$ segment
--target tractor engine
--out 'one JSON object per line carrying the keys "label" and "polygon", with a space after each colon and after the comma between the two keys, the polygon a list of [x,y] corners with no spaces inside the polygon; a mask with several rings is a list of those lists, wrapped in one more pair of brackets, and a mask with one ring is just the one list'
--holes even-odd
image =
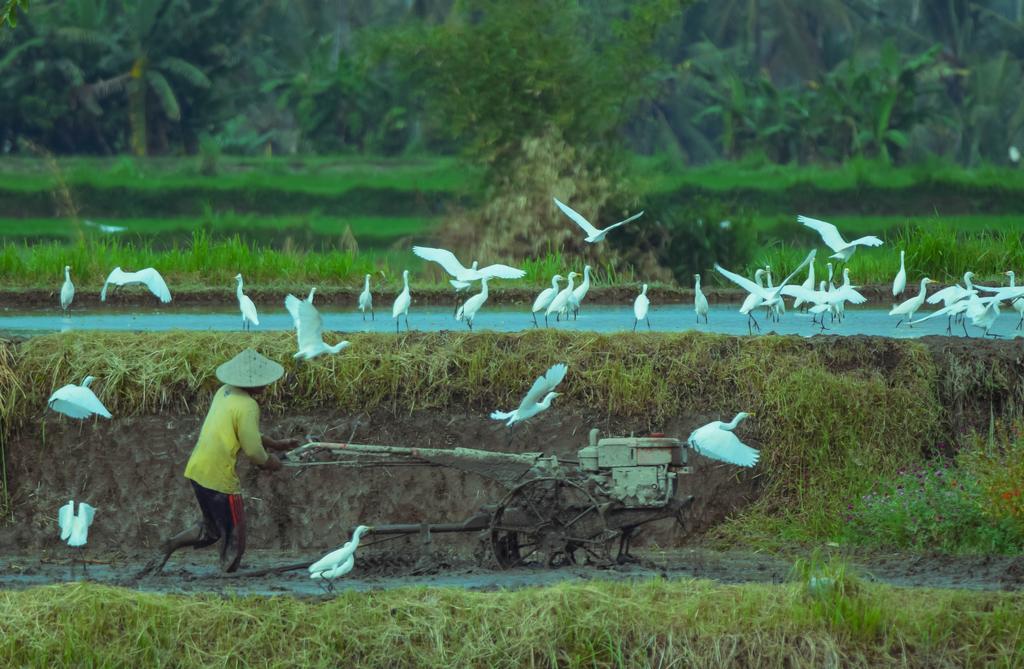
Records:
{"label": "tractor engine", "polygon": [[626,508],[648,508],[665,506],[676,492],[677,475],[691,473],[687,463],[687,446],[684,441],[659,435],[640,437],[598,438],[598,429],[592,429],[589,438],[589,445],[578,451],[580,473],[604,495],[623,503]]}

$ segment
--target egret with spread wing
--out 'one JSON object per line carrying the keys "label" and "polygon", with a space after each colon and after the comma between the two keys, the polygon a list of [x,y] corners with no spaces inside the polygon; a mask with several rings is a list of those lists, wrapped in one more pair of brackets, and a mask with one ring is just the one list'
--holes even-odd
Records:
{"label": "egret with spread wing", "polygon": [[567,364],[560,363],[554,365],[542,376],[538,377],[529,391],[521,402],[518,408],[510,412],[496,411],[492,412],[490,417],[495,420],[507,421],[505,425],[510,426],[516,423],[525,421],[549,408],[553,399],[561,394],[553,391],[564,378],[567,371]]}
{"label": "egret with spread wing", "polygon": [[163,303],[171,302],[172,296],[164,280],[157,270],[153,268],[147,268],[134,272],[126,272],[117,266],[107,277],[101,291],[101,302],[106,300],[108,284],[120,287],[131,285],[144,285]]}
{"label": "egret with spread wing", "polygon": [[94,376],[86,376],[80,385],[68,384],[53,392],[48,401],[48,407],[57,412],[76,419],[85,419],[95,414],[110,419],[112,415],[89,387],[90,383],[94,380]]}
{"label": "egret with spread wing", "polygon": [[882,240],[874,236],[866,236],[847,242],[843,239],[835,225],[805,216],[799,215],[796,220],[804,225],[818,232],[826,245],[835,252],[829,257],[847,262],[859,246],[877,247],[883,244]]}
{"label": "egret with spread wing", "polygon": [[349,341],[342,341],[334,345],[327,345],[323,339],[323,325],[321,315],[311,302],[300,300],[293,295],[289,294],[284,301],[287,309],[297,324],[297,334],[298,350],[293,357],[309,360],[324,354],[336,354],[350,345]]}
{"label": "egret with spread wing", "polygon": [[594,243],[602,241],[608,233],[612,230],[636,219],[643,215],[644,210],[628,218],[603,229],[598,229],[580,214],[565,204],[554,198],[555,203],[561,211],[579,226],[588,235],[584,240],[590,243]]}
{"label": "egret with spread wing", "polygon": [[693,431],[688,438],[688,443],[696,452],[709,458],[744,467],[752,467],[756,465],[759,459],[759,451],[748,446],[740,441],[733,431],[742,421],[755,414],[743,412],[739,412],[731,422],[714,421]]}
{"label": "egret with spread wing", "polygon": [[464,267],[452,252],[445,249],[414,246],[413,253],[422,259],[438,263],[449,275],[459,282],[471,282],[485,278],[518,279],[526,275],[524,270],[501,264],[494,264],[478,269],[475,260],[471,268]]}
{"label": "egret with spread wing", "polygon": [[[789,274],[779,285],[769,289],[742,276],[725,269],[718,264],[714,265],[715,270],[750,293],[755,299],[752,301],[748,298],[752,303],[751,309],[761,305],[774,303],[783,294],[783,290],[796,274],[802,271],[804,267],[813,261],[816,255],[816,250],[812,250],[800,265]],[[749,305],[746,300],[740,312]],[[748,318],[752,319],[752,315],[747,311]]]}

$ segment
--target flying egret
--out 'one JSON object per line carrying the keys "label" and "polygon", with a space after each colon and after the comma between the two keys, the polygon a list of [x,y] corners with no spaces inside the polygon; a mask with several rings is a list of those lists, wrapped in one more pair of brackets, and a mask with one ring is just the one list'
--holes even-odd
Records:
{"label": "flying egret", "polygon": [[472,325],[476,315],[488,298],[488,279],[485,277],[481,279],[481,292],[470,297],[460,306],[456,315],[456,320],[465,320],[469,329],[472,330]]}
{"label": "flying egret", "polygon": [[635,298],[633,308],[635,319],[634,321],[633,332],[635,332],[639,321],[646,321],[649,330],[651,329],[648,314],[650,302],[647,296],[648,284],[644,283],[640,294]]}
{"label": "flying egret", "polygon": [[894,298],[903,293],[906,287],[905,255],[905,250],[900,250],[900,268],[894,280],[892,290]]}
{"label": "flying egret", "polygon": [[74,419],[84,419],[96,414],[109,419],[112,415],[89,387],[94,378],[93,376],[86,376],[80,385],[68,384],[54,391],[47,403],[48,407],[57,412]]}
{"label": "flying egret", "polygon": [[700,274],[694,274],[695,281],[694,308],[696,315],[698,325],[702,315],[707,323],[708,321],[709,305],[708,301],[701,288],[701,278]]}
{"label": "flying egret", "polygon": [[422,259],[438,263],[450,276],[459,281],[468,282],[479,280],[483,278],[518,279],[526,275],[524,270],[501,264],[494,264],[478,269],[475,260],[471,268],[465,268],[451,251],[445,249],[414,246],[413,253]]}
{"label": "flying egret", "polygon": [[308,570],[312,578],[334,578],[326,573],[344,566],[346,562],[354,559],[354,555],[363,534],[371,530],[370,526],[360,525],[354,531],[350,540],[341,547],[329,553],[309,566]]}
{"label": "flying egret", "polygon": [[567,276],[567,286],[556,295],[548,306],[545,312],[545,319],[552,314],[556,314],[556,321],[560,319],[562,312],[567,310],[567,306],[574,289],[574,279],[579,275],[573,271]]}
{"label": "flying egret", "polygon": [[[62,506],[58,512],[58,523],[60,530],[60,539],[73,548],[83,548],[87,543],[89,526],[91,526],[95,513],[95,507],[81,501],[78,506],[78,513],[74,514],[74,501],[70,499],[67,504]],[[69,564],[73,576],[74,570],[74,557]]]}
{"label": "flying egret", "polygon": [[877,247],[883,244],[882,240],[874,236],[866,236],[847,242],[843,239],[835,225],[805,216],[799,215],[796,220],[804,225],[818,232],[825,244],[835,252],[829,257],[848,262],[859,246]]}
{"label": "flying egret", "polygon": [[539,327],[537,320],[536,314],[541,311],[545,311],[545,324],[548,325],[546,310],[559,292],[558,282],[562,280],[562,276],[557,274],[552,278],[551,287],[543,290],[536,298],[531,308],[534,324]]}
{"label": "flying egret", "polygon": [[900,320],[896,324],[897,329],[904,320],[911,321],[915,313],[924,304],[926,296],[926,285],[934,282],[930,279],[926,277],[921,280],[920,285],[919,294],[906,300],[902,303],[893,307],[889,313],[890,316],[896,315],[900,316]]}
{"label": "flying egret", "polygon": [[364,280],[364,288],[358,299],[358,308],[362,313],[363,320],[365,321],[365,314],[368,309],[371,314],[371,320],[375,320],[372,302],[372,295],[370,289],[370,274],[366,274]]}
{"label": "flying egret", "polygon": [[748,446],[740,441],[733,431],[743,420],[755,414],[740,411],[731,422],[714,421],[693,431],[688,438],[688,444],[696,452],[709,458],[744,467],[752,467],[756,465],[759,459],[759,451]]}
{"label": "flying egret", "polygon": [[506,426],[511,426],[518,422],[523,422],[549,408],[553,399],[562,394],[554,391],[564,378],[567,371],[567,364],[559,363],[549,368],[544,375],[538,377],[517,408],[513,411],[505,412],[498,410],[491,413],[490,417],[495,420],[506,421]]}
{"label": "flying egret", "polygon": [[411,298],[409,286],[409,270],[403,270],[403,279],[404,287],[400,294],[395,299],[392,310],[392,316],[396,323],[396,333],[399,333],[399,316],[404,314],[408,332],[409,329],[408,316],[408,312],[411,302]]}
{"label": "flying egret", "polygon": [[555,203],[559,209],[588,234],[584,241],[591,243],[601,242],[609,232],[614,229],[638,218],[643,215],[644,210],[628,218],[603,229],[598,229],[580,214],[565,204],[554,198]]}
{"label": "flying egret", "polygon": [[87,219],[84,222],[86,226],[98,228],[102,232],[109,234],[122,232],[127,229],[125,226],[121,226],[105,224],[99,224]]}
{"label": "flying egret", "polygon": [[[289,312],[293,319],[293,324],[295,329],[298,329],[299,325],[298,310],[289,309]],[[314,285],[310,290],[305,302],[313,305],[314,297],[317,289]],[[286,308],[288,306],[286,300]]]}
{"label": "flying egret", "polygon": [[70,306],[74,298],[75,292],[75,288],[70,276],[70,266],[66,265],[64,269],[65,279],[60,292],[60,304],[65,313]]}
{"label": "flying egret", "polygon": [[334,345],[327,345],[323,339],[323,325],[322,318],[319,312],[311,302],[301,300],[290,293],[285,299],[285,306],[297,324],[297,334],[298,350],[292,357],[310,360],[324,354],[335,355],[350,345],[349,341],[342,341]]}
{"label": "flying egret", "polygon": [[[742,306],[740,311],[756,324],[751,313],[752,309],[766,303],[771,304],[781,296],[783,290],[796,274],[803,270],[806,265],[813,262],[817,251],[812,249],[807,256],[778,286],[768,289],[759,283],[725,269],[716,262],[714,266],[715,270],[750,293]],[[757,272],[754,279],[758,279]],[[748,320],[748,331],[750,325]]]}
{"label": "flying egret", "polygon": [[252,325],[259,325],[259,321],[257,311],[253,302],[243,291],[243,276],[239,273],[235,278],[237,282],[236,293],[242,317],[242,322],[243,330],[250,330]]}
{"label": "flying egret", "polygon": [[67,541],[71,534],[74,515],[74,504],[73,500],[69,500],[69,502],[61,507],[58,512],[58,523],[60,530],[60,537],[61,541]]}
{"label": "flying egret", "polygon": [[147,268],[134,272],[126,272],[117,266],[107,277],[101,291],[101,302],[106,300],[108,284],[120,287],[131,285],[144,285],[163,303],[169,303],[172,299],[171,294],[164,280],[157,270],[153,268]]}
{"label": "flying egret", "polygon": [[575,287],[569,300],[570,306],[574,313],[574,319],[578,318],[581,302],[586,296],[591,285],[591,267],[589,264],[584,266],[583,280],[579,286]]}

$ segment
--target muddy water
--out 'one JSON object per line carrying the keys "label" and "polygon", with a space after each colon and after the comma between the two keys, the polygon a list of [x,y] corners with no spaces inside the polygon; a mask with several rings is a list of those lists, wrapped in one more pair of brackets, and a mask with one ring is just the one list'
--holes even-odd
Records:
{"label": "muddy water", "polygon": [[[111,307],[74,309],[66,316],[54,309],[19,310],[7,309],[0,311],[0,335],[27,335],[76,330],[164,331],[173,329],[230,331],[241,329],[241,318],[236,310],[191,307],[126,309]],[[904,338],[946,334],[947,318],[938,317],[912,327],[896,326],[898,319],[889,316],[884,308],[849,308],[845,321],[833,323],[826,318],[825,331],[808,315],[790,311],[777,323],[770,322],[761,311],[755,316],[763,332],[809,336],[817,334],[850,335],[870,335]],[[735,335],[748,335],[748,318],[738,313],[737,305],[712,305],[707,323],[697,323],[692,307],[685,305],[654,305],[649,314],[650,330],[676,332],[693,330]],[[608,333],[628,331],[634,327],[632,306],[591,305],[585,307],[577,320],[557,322],[552,318],[547,326],[562,329]],[[395,323],[387,309],[381,309],[372,320],[353,310],[340,310],[324,307],[321,311],[326,329],[341,332],[395,332]],[[485,307],[474,321],[474,329],[513,332],[535,327],[527,308]],[[451,307],[414,307],[408,317],[412,329],[427,331],[465,329],[467,324],[455,320]],[[261,310],[260,325],[253,330],[288,330],[293,328],[292,318],[283,308]],[[1010,310],[997,321],[991,333],[1004,337],[1016,337],[1017,314]],[[952,330],[953,336],[964,336],[963,326],[955,325]],[[981,330],[967,325],[970,336],[981,336]],[[647,331],[648,323],[639,323],[638,331]]]}

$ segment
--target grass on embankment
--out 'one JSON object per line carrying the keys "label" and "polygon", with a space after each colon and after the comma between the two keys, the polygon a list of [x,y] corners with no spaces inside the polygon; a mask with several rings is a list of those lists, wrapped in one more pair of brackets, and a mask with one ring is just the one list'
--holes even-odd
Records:
{"label": "grass on embankment", "polygon": [[[696,333],[624,335],[535,331],[516,334],[477,333],[352,334],[352,346],[342,354],[299,366],[292,358],[295,337],[288,333],[258,333],[240,339],[237,333],[130,333],[78,332],[37,337],[6,346],[8,371],[0,375],[1,417],[5,430],[34,429],[51,390],[90,374],[97,378],[92,387],[115,417],[195,412],[215,386],[214,368],[249,344],[282,364],[289,373],[266,397],[268,415],[328,409],[341,414],[386,411],[399,420],[417,409],[487,414],[496,407],[516,404],[535,378],[555,361],[569,363],[569,374],[559,390],[558,409],[586,411],[598,424],[606,418],[629,424],[631,429],[660,431],[678,417],[729,418],[740,410],[757,412],[743,427],[743,437],[763,451],[758,468],[762,492],[759,500],[723,530],[724,535],[744,543],[778,546],[792,540],[823,540],[836,535],[847,501],[867,491],[877,476],[889,475],[919,460],[923,448],[936,442],[944,412],[939,398],[956,391],[943,388],[929,349],[920,343],[868,338],[811,341],[793,337],[740,338]],[[966,380],[985,372],[979,367],[951,385],[973,389]]]}
{"label": "grass on embankment", "polygon": [[506,592],[478,593],[452,589],[405,589],[375,592],[343,592],[325,603],[291,598],[226,598],[215,595],[159,595],[81,583],[0,593],[0,660],[4,666],[52,666],[61,662],[87,666],[217,666],[542,667],[759,666],[764,667],[879,666],[940,667],[963,666],[1020,666],[1024,660],[1021,650],[1023,595],[911,589],[857,583],[840,594],[820,598],[807,594],[803,585],[720,585],[696,580],[629,583],[594,582]]}

